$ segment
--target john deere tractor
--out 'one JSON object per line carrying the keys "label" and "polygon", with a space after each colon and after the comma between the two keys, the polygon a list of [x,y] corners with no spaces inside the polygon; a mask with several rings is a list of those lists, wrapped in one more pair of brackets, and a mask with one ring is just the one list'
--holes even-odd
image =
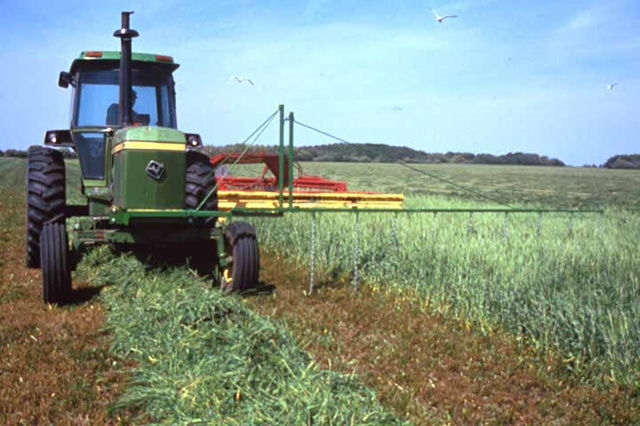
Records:
{"label": "john deere tractor", "polygon": [[[153,253],[162,252],[184,256],[199,270],[210,274],[225,292],[239,292],[257,286],[259,271],[259,250],[255,229],[245,222],[228,220],[230,213],[218,211],[215,173],[208,157],[201,152],[202,142],[199,134],[178,131],[173,73],[179,66],[170,56],[132,52],[132,39],[138,36],[138,32],[130,28],[130,12],[122,12],[121,27],[113,33],[120,41],[121,51],[84,51],[73,61],[69,70],[60,73],[59,86],[72,90],[72,109],[70,129],[46,131],[43,147],[32,147],[29,151],[27,178],[28,191],[27,212],[27,267],[42,269],[43,298],[46,303],[64,304],[72,297],[71,272],[78,257],[93,245],[106,243],[121,248]],[[71,147],[78,155],[81,172],[81,191],[87,202],[79,205],[67,205],[65,164],[62,154],[57,148]]]}

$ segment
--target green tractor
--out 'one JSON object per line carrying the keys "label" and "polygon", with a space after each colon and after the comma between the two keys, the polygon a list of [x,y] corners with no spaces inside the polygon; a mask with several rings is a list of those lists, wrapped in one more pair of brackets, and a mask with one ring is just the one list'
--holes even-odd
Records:
{"label": "green tractor", "polygon": [[[116,247],[155,254],[162,252],[183,257],[199,271],[209,274],[226,292],[242,292],[258,285],[260,261],[256,230],[244,221],[227,221],[231,213],[218,211],[215,170],[203,152],[200,135],[178,131],[173,73],[179,66],[170,56],[132,52],[131,43],[138,33],[129,27],[130,12],[122,12],[122,27],[113,34],[121,40],[121,51],[86,51],[73,61],[69,71],[60,73],[59,86],[72,89],[72,109],[70,129],[46,131],[44,147],[30,147],[27,174],[27,267],[42,269],[43,296],[45,303],[63,304],[72,300],[72,271],[77,260],[87,249],[98,244],[110,244]],[[86,204],[67,205],[65,166],[61,148],[71,147],[78,155],[81,172],[81,191],[86,199]]]}

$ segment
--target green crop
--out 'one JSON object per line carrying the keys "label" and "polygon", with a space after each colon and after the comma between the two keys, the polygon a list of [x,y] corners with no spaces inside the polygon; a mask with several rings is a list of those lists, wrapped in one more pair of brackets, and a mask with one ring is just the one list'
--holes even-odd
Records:
{"label": "green crop", "polygon": [[374,392],[360,383],[356,377],[320,369],[309,355],[299,348],[284,324],[260,316],[246,307],[240,298],[227,296],[185,269],[149,270],[132,256],[116,257],[105,247],[91,252],[80,265],[79,274],[96,285],[108,286],[102,291],[109,309],[108,328],[114,335],[112,351],[122,357],[135,360],[138,365],[133,374],[133,382],[118,406],[140,408],[160,424],[271,425],[281,424],[294,425],[318,424],[327,425],[383,425],[404,424],[381,407]]}
{"label": "green crop", "polygon": [[[307,266],[314,262],[314,284],[319,285],[327,281],[341,280],[419,297],[429,309],[458,317],[487,334],[500,327],[543,353],[561,354],[571,375],[581,380],[640,385],[640,216],[630,211],[607,209],[604,214],[534,213],[435,213],[367,214],[305,213],[291,214],[280,220],[256,220],[261,245]],[[408,207],[455,208],[480,207],[467,202],[417,197],[407,200]],[[315,227],[316,238],[312,245],[311,231]]]}

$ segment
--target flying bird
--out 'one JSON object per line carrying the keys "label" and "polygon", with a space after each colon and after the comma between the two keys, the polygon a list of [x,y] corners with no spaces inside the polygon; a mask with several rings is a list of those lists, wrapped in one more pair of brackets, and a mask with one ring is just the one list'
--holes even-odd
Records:
{"label": "flying bird", "polygon": [[444,19],[451,18],[455,18],[459,16],[457,15],[450,15],[440,16],[433,8],[432,10],[433,12],[436,20],[440,23],[442,23]]}
{"label": "flying bird", "polygon": [[251,79],[235,76],[233,76],[233,78],[236,82],[238,84],[245,82],[247,82],[251,84],[251,85],[255,85],[254,84]]}
{"label": "flying bird", "polygon": [[617,85],[619,84],[617,83],[612,83],[608,85],[607,84],[607,89],[610,90],[611,90]]}

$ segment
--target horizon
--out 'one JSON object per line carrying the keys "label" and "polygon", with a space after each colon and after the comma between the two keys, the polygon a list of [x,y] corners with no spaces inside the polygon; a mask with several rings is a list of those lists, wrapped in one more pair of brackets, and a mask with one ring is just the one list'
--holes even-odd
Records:
{"label": "horizon", "polygon": [[[629,0],[617,0],[606,4],[584,0],[567,3],[548,0],[533,4],[493,0],[379,2],[315,0],[301,2],[246,0],[190,3],[188,7],[174,0],[151,4],[139,1],[82,2],[71,0],[62,8],[42,0],[6,3],[0,22],[2,73],[0,84],[0,149],[22,149],[41,144],[46,130],[69,127],[70,92],[57,87],[58,72],[68,70],[72,61],[84,50],[119,50],[119,41],[113,37],[123,10],[134,10],[130,26],[141,34],[133,42],[133,51],[169,54],[182,66],[175,72],[179,129],[200,133],[206,145],[219,146],[242,142],[281,104],[299,120],[353,143],[374,143],[405,147],[429,153],[462,152],[502,155],[511,152],[535,153],[573,166],[600,165],[613,156],[638,154],[640,122],[635,111],[640,95],[640,4]],[[296,147],[331,143],[324,137],[296,129]],[[277,129],[269,127],[257,144],[277,144]],[[442,15],[458,15],[438,23],[430,9]]]}

